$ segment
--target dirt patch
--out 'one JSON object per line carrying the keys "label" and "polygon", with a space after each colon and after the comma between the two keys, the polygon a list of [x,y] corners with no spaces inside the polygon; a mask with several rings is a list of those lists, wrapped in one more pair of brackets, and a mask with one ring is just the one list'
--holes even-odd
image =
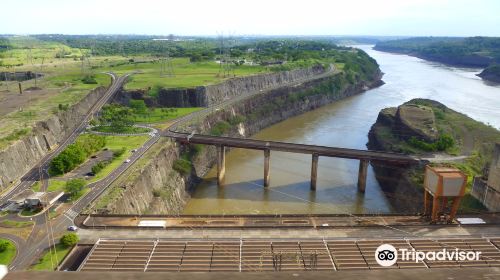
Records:
{"label": "dirt patch", "polygon": [[19,92],[18,85],[10,83],[8,91],[0,91],[0,116],[3,116],[15,111],[19,111],[20,109],[36,103],[37,102],[58,93],[61,90],[56,88],[31,90],[26,89],[21,95]]}

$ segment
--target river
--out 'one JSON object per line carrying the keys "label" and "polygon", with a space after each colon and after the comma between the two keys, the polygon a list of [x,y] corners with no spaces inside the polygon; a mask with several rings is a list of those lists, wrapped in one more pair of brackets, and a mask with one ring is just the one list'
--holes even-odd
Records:
{"label": "river", "polygon": [[[451,67],[404,55],[386,53],[372,50],[371,46],[357,46],[376,59],[385,74],[383,78],[385,85],[287,120],[267,128],[252,137],[258,139],[361,149],[366,149],[368,131],[382,108],[399,105],[413,98],[427,98],[436,100],[455,110],[465,113],[475,119],[500,129],[500,86],[487,83],[475,75],[481,70]],[[365,195],[357,193],[356,185],[359,161],[352,160],[320,157],[318,171],[318,183],[316,192],[310,192],[309,187],[311,156],[277,152],[271,152],[271,185],[267,190],[263,186],[263,153],[259,151],[233,149],[226,155],[226,186],[218,187],[216,181],[216,168],[212,168],[193,194],[185,209],[183,214],[302,214],[325,213],[335,214],[350,213],[389,213],[393,210],[375,178],[370,166]]]}

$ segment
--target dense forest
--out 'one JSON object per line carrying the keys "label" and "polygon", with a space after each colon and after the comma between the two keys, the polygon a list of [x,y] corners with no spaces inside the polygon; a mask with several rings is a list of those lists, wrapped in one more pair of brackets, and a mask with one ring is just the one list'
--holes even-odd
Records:
{"label": "dense forest", "polygon": [[377,43],[375,47],[376,50],[394,52],[408,54],[430,60],[452,65],[471,67],[486,67],[495,63],[500,63],[500,38],[492,37],[470,37],[466,38],[450,37],[419,37],[397,40],[386,41]]}

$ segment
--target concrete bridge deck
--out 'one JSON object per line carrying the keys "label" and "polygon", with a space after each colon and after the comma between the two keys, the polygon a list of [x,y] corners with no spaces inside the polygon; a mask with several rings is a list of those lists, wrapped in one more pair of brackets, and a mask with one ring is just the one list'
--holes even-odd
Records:
{"label": "concrete bridge deck", "polygon": [[381,161],[400,165],[415,164],[419,162],[418,158],[402,154],[376,151],[351,149],[312,145],[261,140],[205,135],[197,134],[191,135],[187,133],[165,131],[162,136],[170,137],[182,143],[188,144],[189,143],[231,147],[248,149],[267,150],[307,154],[321,156],[373,161]]}
{"label": "concrete bridge deck", "polygon": [[277,151],[295,153],[308,154],[312,155],[311,174],[311,182],[310,187],[312,191],[316,190],[317,180],[318,161],[320,156],[327,157],[335,157],[349,159],[359,160],[358,186],[358,192],[365,193],[368,169],[368,165],[370,161],[382,162],[386,164],[407,166],[405,165],[417,164],[422,160],[408,155],[394,153],[333,147],[302,144],[239,138],[182,133],[170,130],[162,132],[162,136],[169,137],[183,144],[198,144],[213,145],[217,147],[217,177],[219,185],[223,185],[225,177],[225,147],[242,148],[247,149],[262,150],[264,153],[264,188],[270,185],[270,155],[271,151]]}

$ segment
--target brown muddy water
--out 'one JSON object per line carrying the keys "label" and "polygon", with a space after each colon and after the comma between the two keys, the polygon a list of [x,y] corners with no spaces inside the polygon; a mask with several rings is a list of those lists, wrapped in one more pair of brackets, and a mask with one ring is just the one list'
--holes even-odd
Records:
{"label": "brown muddy water", "polygon": [[[385,74],[383,78],[386,84],[380,87],[287,120],[267,128],[251,138],[279,141],[361,149],[366,149],[368,131],[382,108],[398,105],[413,98],[430,98],[441,102],[453,109],[466,114],[475,119],[500,129],[500,86],[487,83],[475,76],[482,69],[466,69],[447,66],[404,55],[391,54],[372,50],[370,46],[358,46],[366,51],[377,60]],[[389,213],[393,211],[387,197],[374,177],[373,170],[369,168],[366,194],[358,194],[356,186],[359,161],[353,160],[319,157],[317,192],[311,192],[309,188],[311,156],[279,152],[271,152],[271,185],[266,190],[263,186],[263,152],[238,149],[234,149],[226,154],[226,186],[218,187],[216,181],[216,167],[211,169],[202,183],[198,185],[185,209],[184,214],[294,214]]]}

